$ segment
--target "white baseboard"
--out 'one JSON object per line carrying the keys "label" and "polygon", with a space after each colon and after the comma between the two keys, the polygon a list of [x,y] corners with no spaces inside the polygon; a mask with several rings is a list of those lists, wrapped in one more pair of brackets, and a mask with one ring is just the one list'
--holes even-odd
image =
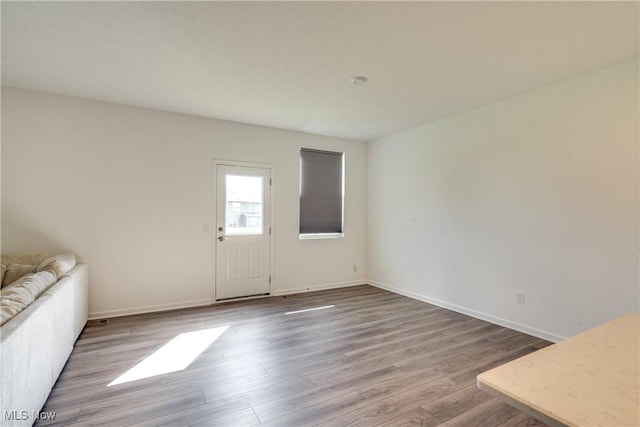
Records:
{"label": "white baseboard", "polygon": [[[94,312],[89,313],[89,320],[103,319],[131,315],[166,311],[185,308],[213,305],[221,302],[208,299],[199,299],[195,300],[185,301],[176,303],[142,306],[123,309],[110,310]],[[270,296],[288,295],[292,294],[347,287],[367,284],[367,282],[362,280],[353,281],[314,285],[305,287],[275,290]],[[269,297],[267,296],[257,296],[243,299],[251,299]]]}
{"label": "white baseboard", "polygon": [[147,313],[155,312],[159,312],[178,309],[193,307],[208,305],[212,304],[212,300],[208,298],[206,299],[202,299],[178,302],[176,303],[142,306],[123,309],[110,310],[94,312],[89,313],[89,320],[103,319],[108,318]]}
{"label": "white baseboard", "polygon": [[431,304],[460,313],[492,323],[546,340],[553,342],[558,342],[567,338],[562,336],[498,317],[454,304],[443,301],[410,291],[379,282],[369,280],[368,283],[373,286],[414,299]]}
{"label": "white baseboard", "polygon": [[305,287],[284,289],[275,290],[272,294],[274,296],[285,295],[317,291],[321,290],[334,289],[355,286],[363,285],[367,284],[367,280],[355,280],[357,281],[352,281],[332,283],[327,284],[313,285]]}

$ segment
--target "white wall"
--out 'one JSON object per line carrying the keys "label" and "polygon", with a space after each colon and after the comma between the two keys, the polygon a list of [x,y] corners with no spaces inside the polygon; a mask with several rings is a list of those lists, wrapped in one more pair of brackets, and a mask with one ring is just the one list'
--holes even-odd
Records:
{"label": "white wall", "polygon": [[[634,61],[582,76],[372,142],[369,146],[369,281],[395,291],[555,340],[569,336],[622,314],[639,311],[638,243],[639,229],[639,175],[638,160],[639,130],[638,61]],[[514,303],[517,291],[527,294],[524,306]]]}
{"label": "white wall", "polygon": [[[213,284],[212,237],[203,231],[202,224],[213,224],[212,162],[213,158],[272,163],[275,167],[275,261],[274,290],[278,293],[366,282],[366,177],[367,148],[365,143],[149,110],[3,87],[2,97],[2,248],[4,252],[23,250],[71,251],[90,266],[90,312],[96,317],[207,303],[211,301]],[[346,152],[346,211],[344,239],[299,241],[298,236],[298,214],[299,150],[300,146]],[[358,273],[353,271],[354,262],[359,264]]]}
{"label": "white wall", "polygon": [[[375,141],[368,146],[364,143],[116,105],[2,87],[2,250],[72,251],[91,266],[91,312],[96,317],[211,302],[213,275],[211,236],[202,231],[202,224],[213,223],[212,158],[274,163],[276,170],[275,293],[365,282],[367,275],[366,255],[368,246],[368,275],[371,283],[544,337],[559,340],[626,312],[639,311],[638,244],[639,229],[638,110],[638,61],[583,76]],[[298,148],[302,146],[347,152],[346,239],[298,241]],[[526,292],[526,304],[515,304],[515,292]]]}

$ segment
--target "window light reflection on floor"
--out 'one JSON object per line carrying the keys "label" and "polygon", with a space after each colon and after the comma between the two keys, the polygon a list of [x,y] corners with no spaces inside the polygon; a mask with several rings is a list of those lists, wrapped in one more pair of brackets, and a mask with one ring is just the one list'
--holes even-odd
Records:
{"label": "window light reflection on floor", "polygon": [[324,306],[306,309],[288,312],[285,313],[285,315],[295,314],[307,312],[324,309],[336,307],[334,305],[330,305],[328,306]]}
{"label": "window light reflection on floor", "polygon": [[110,383],[109,382],[108,387],[155,376],[183,370],[187,367],[217,339],[230,327],[226,326],[194,331],[180,334]]}

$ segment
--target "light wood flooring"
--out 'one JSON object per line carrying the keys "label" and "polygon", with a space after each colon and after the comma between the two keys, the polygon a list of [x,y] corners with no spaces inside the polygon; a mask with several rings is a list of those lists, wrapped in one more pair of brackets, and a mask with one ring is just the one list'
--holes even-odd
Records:
{"label": "light wood flooring", "polygon": [[[68,362],[42,410],[57,413],[55,422],[38,422],[37,425],[184,426],[199,425],[222,426],[378,426],[420,425],[495,426],[529,426],[542,424],[476,388],[476,374],[549,345],[546,341],[373,287],[364,285],[348,288],[236,302],[206,307],[110,319],[106,325],[91,323],[84,329]],[[227,325],[227,330],[184,370],[112,386],[108,384],[179,334]],[[287,312],[334,305],[334,307],[292,314]]]}

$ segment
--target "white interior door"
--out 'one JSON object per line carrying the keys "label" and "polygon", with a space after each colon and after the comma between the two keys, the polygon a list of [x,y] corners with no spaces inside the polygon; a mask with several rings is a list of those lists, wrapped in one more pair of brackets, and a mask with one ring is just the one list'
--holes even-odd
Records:
{"label": "white interior door", "polygon": [[217,165],[216,170],[216,219],[216,275],[215,294],[216,300],[249,296],[269,294],[270,290],[271,208],[271,170],[266,168]]}

